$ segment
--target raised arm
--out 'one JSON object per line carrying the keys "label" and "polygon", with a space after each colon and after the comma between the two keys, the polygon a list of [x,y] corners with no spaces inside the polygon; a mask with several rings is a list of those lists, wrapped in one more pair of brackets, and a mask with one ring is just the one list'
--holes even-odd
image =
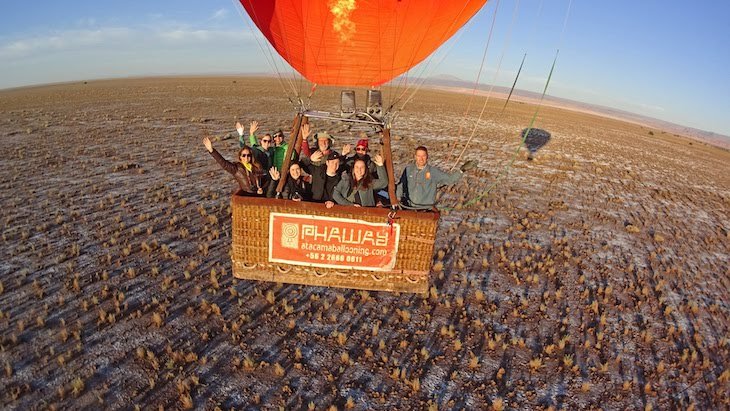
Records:
{"label": "raised arm", "polygon": [[302,135],[301,157],[310,157],[311,151],[309,146],[308,139],[311,134],[311,128],[309,124],[302,124],[300,131]]}
{"label": "raised arm", "polygon": [[249,142],[251,146],[258,146],[258,142],[255,133],[258,129],[258,122],[253,120],[250,124],[249,129]]}
{"label": "raised arm", "polygon": [[237,172],[237,168],[236,164],[229,161],[224,158],[218,151],[213,148],[209,137],[205,137],[203,140],[204,145],[206,149],[213,157],[220,166],[222,168],[229,173],[233,175]]}
{"label": "raised arm", "polygon": [[372,160],[377,167],[377,173],[378,177],[373,183],[373,189],[378,190],[382,189],[388,186],[388,177],[387,172],[384,166],[384,161],[381,155],[379,154],[374,156]]}
{"label": "raised arm", "polygon": [[280,180],[280,173],[275,167],[271,167],[269,171],[272,180],[268,186],[267,190],[266,197],[270,198],[274,198],[276,194],[276,190],[278,183],[279,178]]}

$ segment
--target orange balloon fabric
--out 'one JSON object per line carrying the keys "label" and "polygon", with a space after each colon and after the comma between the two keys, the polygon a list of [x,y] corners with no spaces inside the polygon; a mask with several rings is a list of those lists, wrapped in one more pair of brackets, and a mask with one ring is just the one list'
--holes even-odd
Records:
{"label": "orange balloon fabric", "polygon": [[355,86],[378,86],[405,72],[426,58],[457,31],[485,4],[486,0],[239,0],[252,20],[276,50],[290,65],[311,82],[324,85]]}

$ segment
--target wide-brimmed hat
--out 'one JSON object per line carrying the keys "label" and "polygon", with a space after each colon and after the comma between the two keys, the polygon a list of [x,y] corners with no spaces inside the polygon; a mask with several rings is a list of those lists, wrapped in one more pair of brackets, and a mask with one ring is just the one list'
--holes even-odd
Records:
{"label": "wide-brimmed hat", "polygon": [[321,132],[319,132],[315,134],[315,139],[319,140],[320,139],[326,139],[330,140],[330,143],[333,144],[334,142],[334,137],[329,134],[325,131]]}

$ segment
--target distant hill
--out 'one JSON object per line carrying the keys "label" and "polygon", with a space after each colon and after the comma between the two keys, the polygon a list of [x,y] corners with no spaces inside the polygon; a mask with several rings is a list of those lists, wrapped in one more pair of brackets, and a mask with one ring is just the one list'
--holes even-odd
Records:
{"label": "distant hill", "polygon": [[[543,104],[550,106],[590,113],[606,117],[613,118],[641,125],[661,131],[708,143],[726,149],[730,149],[730,136],[685,126],[658,119],[604,106],[593,104],[546,95]],[[427,87],[459,92],[470,92],[473,88],[473,82],[468,82],[451,75],[439,75],[426,78],[423,84]],[[537,103],[542,94],[523,90],[515,89],[512,96],[512,100],[530,103]],[[492,87],[492,96],[499,98],[506,98],[511,90],[507,87],[496,86]],[[490,85],[480,84],[477,91],[482,95],[490,91]]]}

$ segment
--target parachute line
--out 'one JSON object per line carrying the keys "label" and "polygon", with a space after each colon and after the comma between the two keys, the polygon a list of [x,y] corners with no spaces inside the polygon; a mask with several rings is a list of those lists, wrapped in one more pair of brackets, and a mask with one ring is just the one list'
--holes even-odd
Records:
{"label": "parachute line", "polygon": [[533,127],[539,112],[543,104],[543,101],[545,96],[557,61],[559,50],[557,50],[541,96],[541,97],[533,115],[528,128],[524,130],[520,143],[516,149],[510,161],[502,169],[495,180],[484,192],[463,204],[465,208],[474,204],[490,193],[490,192],[508,173],[516,159],[520,150],[525,144],[526,139]]}
{"label": "parachute line", "polygon": [[515,23],[518,13],[520,1],[518,0],[515,3],[515,7],[513,11],[512,20],[507,35],[503,49],[498,62],[497,69],[494,75],[481,111],[477,120],[474,125],[470,134],[469,138],[463,148],[450,170],[452,170],[461,159],[466,150],[473,139],[476,133],[477,128],[479,125],[483,116],[493,91],[497,78],[501,72],[501,67],[506,50],[509,48],[509,44],[511,40],[512,29],[514,28]]}
{"label": "parachute line", "polygon": [[526,57],[526,52],[523,56],[523,58],[514,81],[507,98],[502,109],[502,113],[505,110],[510,100],[517,83],[520,74],[524,64]]}
{"label": "parachute line", "polygon": [[[474,83],[473,89],[466,108],[462,117],[462,121],[459,124],[459,128],[457,133],[457,137],[461,135],[462,131],[463,125],[467,120],[468,115],[477,90],[488,52],[493,32],[495,25],[500,3],[499,0],[497,1],[494,12],[483,55],[478,73]],[[456,145],[454,144],[451,149],[447,162],[452,158],[454,149]]]}

